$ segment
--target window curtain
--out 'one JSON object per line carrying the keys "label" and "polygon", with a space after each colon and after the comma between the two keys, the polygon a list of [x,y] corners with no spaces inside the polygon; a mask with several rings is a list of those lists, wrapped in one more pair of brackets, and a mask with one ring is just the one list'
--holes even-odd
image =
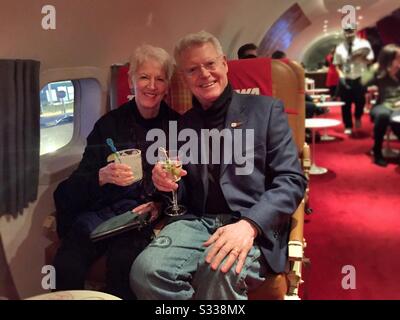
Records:
{"label": "window curtain", "polygon": [[22,212],[25,207],[37,198],[39,171],[40,147],[40,97],[39,78],[40,62],[31,60],[0,60],[0,184],[0,215],[7,214],[15,215]]}

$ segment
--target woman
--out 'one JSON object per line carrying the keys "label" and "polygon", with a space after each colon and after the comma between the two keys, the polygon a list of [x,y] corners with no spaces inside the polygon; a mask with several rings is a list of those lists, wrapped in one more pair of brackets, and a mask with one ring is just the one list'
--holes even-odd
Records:
{"label": "woman", "polygon": [[379,94],[377,105],[373,107],[370,113],[372,119],[374,123],[374,144],[373,148],[374,158],[374,163],[380,166],[386,166],[387,162],[382,155],[382,147],[384,136],[390,124],[394,133],[400,138],[400,123],[390,121],[394,116],[400,114],[400,47],[394,44],[390,44],[385,46],[381,51],[378,58],[378,63],[373,65],[368,72],[363,75],[362,82],[364,86],[377,85]]}
{"label": "woman", "polygon": [[[148,228],[137,232],[133,231],[94,243],[90,242],[90,233],[101,223],[117,215],[133,209],[142,204],[136,211],[152,211],[152,220],[156,211],[152,203],[143,204],[150,199],[151,166],[146,160],[146,151],[152,142],[145,141],[147,132],[152,129],[168,130],[168,120],[176,120],[178,115],[167,106],[163,99],[167,93],[173,68],[170,56],[163,49],[146,45],[138,47],[130,63],[129,83],[135,95],[133,100],[108,113],[98,120],[87,139],[87,145],[79,166],[68,179],[60,184],[54,194],[57,211],[57,230],[62,241],[54,262],[56,270],[56,290],[80,289],[84,287],[85,276],[91,265],[97,258],[107,252],[107,266],[106,283],[108,292],[124,299],[135,298],[129,287],[129,271],[134,259],[149,242],[152,236],[152,229]],[[108,163],[107,159],[112,152],[106,142],[108,138],[112,139],[117,150],[133,148],[140,149],[142,153],[143,180],[136,182],[129,166],[115,162]]]}
{"label": "woman", "polygon": [[332,98],[336,98],[336,91],[339,80],[339,74],[336,67],[333,63],[333,59],[336,48],[337,47],[334,47],[325,58],[325,64],[328,68],[325,85],[329,88],[329,91]]}

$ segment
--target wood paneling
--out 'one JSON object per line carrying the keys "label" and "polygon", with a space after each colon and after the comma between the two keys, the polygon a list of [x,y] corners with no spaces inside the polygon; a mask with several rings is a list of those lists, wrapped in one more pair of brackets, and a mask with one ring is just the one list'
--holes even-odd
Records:
{"label": "wood paneling", "polygon": [[262,56],[270,57],[272,53],[276,50],[280,50],[285,51],[290,45],[294,37],[308,26],[312,24],[304,13],[299,5],[297,3],[293,5],[280,16],[266,33],[261,42],[259,46],[259,55]]}

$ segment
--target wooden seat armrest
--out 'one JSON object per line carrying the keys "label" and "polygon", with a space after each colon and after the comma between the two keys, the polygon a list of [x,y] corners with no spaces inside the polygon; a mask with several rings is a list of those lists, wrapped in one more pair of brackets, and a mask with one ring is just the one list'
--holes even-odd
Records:
{"label": "wooden seat armrest", "polygon": [[306,143],[304,143],[302,152],[301,156],[302,162],[302,166],[305,176],[306,174],[307,179],[309,179],[309,171],[311,167],[311,159],[310,148],[308,144]]}
{"label": "wooden seat armrest", "polygon": [[289,236],[289,241],[298,241],[302,242],[303,240],[304,217],[304,199],[303,199],[293,215],[292,214],[291,221],[291,228]]}
{"label": "wooden seat armrest", "polygon": [[304,220],[304,216],[305,204],[303,199],[291,219],[291,228],[289,236],[288,248],[288,252],[289,260],[294,261],[299,261],[303,259],[303,236]]}
{"label": "wooden seat armrest", "polygon": [[306,245],[303,236],[304,221],[305,211],[305,199],[303,199],[295,212],[292,216],[290,233],[289,235],[288,250],[289,270],[287,274],[287,278],[289,285],[287,293],[285,296],[285,300],[298,300],[299,298],[298,291],[299,293],[299,285],[303,282],[302,277],[302,266],[304,259],[304,249]]}

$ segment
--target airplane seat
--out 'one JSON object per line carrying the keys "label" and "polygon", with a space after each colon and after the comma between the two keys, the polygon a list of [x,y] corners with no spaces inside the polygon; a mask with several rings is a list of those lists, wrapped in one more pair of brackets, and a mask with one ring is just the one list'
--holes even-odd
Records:
{"label": "airplane seat", "polygon": [[[307,179],[310,166],[310,148],[305,142],[305,121],[304,70],[298,63],[287,59],[283,61],[266,58],[250,59],[234,60],[228,61],[229,70],[228,74],[229,80],[235,90],[241,93],[249,93],[266,95],[275,97],[283,102],[288,118],[289,125],[292,131],[293,137],[298,149],[300,161]],[[302,267],[305,260],[304,251],[306,243],[303,237],[304,219],[305,212],[308,206],[308,189],[304,198],[295,212],[292,216],[288,244],[288,260],[287,271],[283,274],[275,274],[268,277],[261,287],[254,291],[249,293],[249,299],[299,299],[299,286],[302,282]]]}
{"label": "airplane seat", "polygon": [[[247,93],[267,95],[275,97],[283,101],[295,142],[299,152],[299,158],[307,178],[310,165],[310,153],[309,148],[305,141],[305,125],[304,70],[300,65],[292,61],[283,62],[266,58],[235,60],[228,61],[229,71],[228,76],[233,88],[241,93]],[[249,293],[249,299],[272,299],[276,300],[287,299],[299,299],[298,290],[302,280],[302,267],[305,260],[304,255],[305,241],[303,237],[304,217],[307,200],[307,193],[292,217],[288,242],[288,259],[287,272],[280,274],[271,274],[263,284],[256,290]],[[182,114],[192,107],[191,93],[176,71],[172,78],[167,101],[176,111]],[[124,66],[112,66],[112,90],[117,89],[111,95],[111,109],[115,108],[128,100],[131,93],[125,84],[119,92],[118,83],[126,83],[128,66]],[[86,281],[90,287],[97,286],[103,280],[104,284],[105,267],[104,256],[93,265]],[[54,255],[57,244],[55,243],[50,246],[46,256],[49,262]],[[49,224],[54,226],[51,227],[55,233],[55,218]]]}

